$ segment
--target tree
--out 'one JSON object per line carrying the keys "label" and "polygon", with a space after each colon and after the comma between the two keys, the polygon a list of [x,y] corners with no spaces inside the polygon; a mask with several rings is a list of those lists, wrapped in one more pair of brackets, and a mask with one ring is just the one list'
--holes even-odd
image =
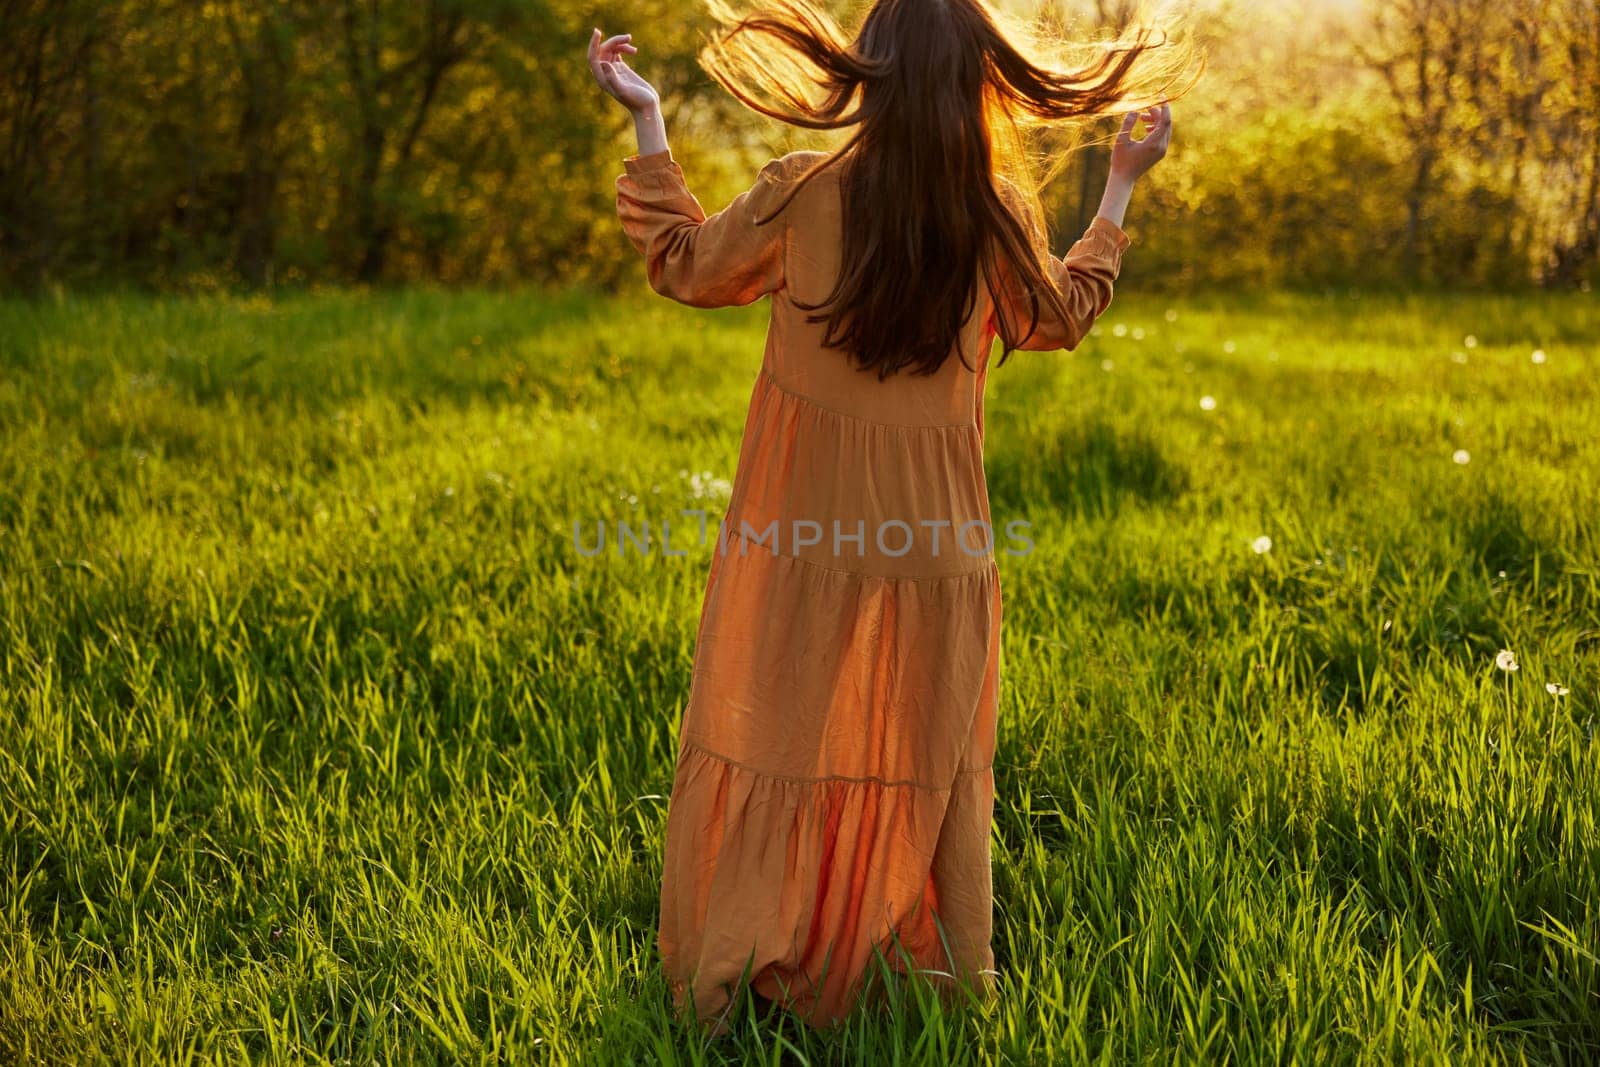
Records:
{"label": "tree", "polygon": [[281,134],[290,109],[296,80],[295,41],[304,28],[306,18],[287,3],[266,0],[255,4],[235,0],[225,5],[223,16],[238,78],[237,164],[231,208],[232,222],[236,237],[235,265],[244,281],[257,286],[269,279],[276,251],[278,210],[277,194],[289,150]]}
{"label": "tree", "polygon": [[416,148],[446,76],[469,56],[480,38],[480,27],[472,20],[479,7],[464,0],[426,0],[422,3],[386,3],[382,0],[342,0],[339,11],[340,45],[355,115],[351,130],[355,160],[349,188],[358,261],[354,275],[363,282],[381,277],[396,225],[391,206],[394,187],[409,178]]}
{"label": "tree", "polygon": [[1487,14],[1488,0],[1378,0],[1371,9],[1375,41],[1356,41],[1356,54],[1381,76],[1395,106],[1410,147],[1410,175],[1404,198],[1406,213],[1403,250],[1409,269],[1419,276],[1427,272],[1423,244],[1422,220],[1437,186],[1438,166],[1446,156],[1456,117],[1458,75],[1479,60],[1472,54],[1486,34],[1482,16]]}
{"label": "tree", "polygon": [[1546,107],[1555,163],[1568,191],[1555,214],[1560,221],[1542,277],[1550,284],[1573,285],[1600,260],[1600,5],[1593,0],[1557,0],[1548,23],[1555,39],[1558,74],[1554,82],[1561,90],[1552,94]]}
{"label": "tree", "polygon": [[[96,107],[95,82],[88,77],[98,22],[94,3],[41,0],[0,0],[0,149],[0,274],[29,287],[38,283],[64,251],[63,246],[73,228],[70,220],[61,217],[62,206],[51,189],[70,156],[72,137],[68,117],[79,107],[93,115]],[[83,177],[92,185],[99,171],[98,153],[84,156]],[[83,124],[91,133],[89,145],[98,147],[97,127],[92,120]]]}

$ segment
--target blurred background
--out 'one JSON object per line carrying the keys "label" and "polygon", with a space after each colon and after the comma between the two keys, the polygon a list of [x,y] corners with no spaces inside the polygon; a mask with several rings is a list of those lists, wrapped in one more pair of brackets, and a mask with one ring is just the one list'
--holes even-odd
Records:
{"label": "blurred background", "polygon": [[[583,56],[590,27],[635,34],[638,69],[662,88],[673,147],[708,212],[726,204],[768,156],[811,142],[744,112],[699,70],[694,55],[709,25],[698,5],[655,0],[579,4],[564,0],[0,0],[0,286],[17,291],[130,283],[177,289],[337,283],[532,283],[616,287],[641,273],[615,221],[613,180],[634,144],[627,116],[594,86]],[[1299,0],[1270,4],[1223,2],[1174,8],[1175,28],[1205,44],[1210,62],[1198,88],[1176,105],[1174,149],[1135,195],[1127,230],[1142,245],[1125,270],[1141,287],[1586,287],[1595,283],[1600,242],[1600,5],[1593,0]],[[1060,251],[1093,216],[1107,160],[1103,146],[1081,149],[1046,192]],[[1049,6],[1084,36],[1114,35],[1137,14],[1128,0],[1067,0]],[[1107,137],[1117,125],[1109,118],[1088,132]],[[847,5],[826,5],[853,26]]]}

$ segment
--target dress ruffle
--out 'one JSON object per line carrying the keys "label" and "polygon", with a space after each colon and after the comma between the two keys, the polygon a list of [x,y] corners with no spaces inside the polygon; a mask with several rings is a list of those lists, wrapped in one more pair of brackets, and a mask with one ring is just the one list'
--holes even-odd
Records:
{"label": "dress ruffle", "polygon": [[709,1020],[725,1011],[742,980],[762,995],[785,1004],[814,1026],[835,1022],[851,1010],[878,960],[894,971],[915,970],[936,978],[981,985],[992,970],[988,835],[992,808],[992,773],[988,766],[961,772],[944,791],[906,782],[842,778],[792,779],[763,774],[689,743],[680,752],[667,831],[676,839],[665,871],[659,944],[675,999]]}

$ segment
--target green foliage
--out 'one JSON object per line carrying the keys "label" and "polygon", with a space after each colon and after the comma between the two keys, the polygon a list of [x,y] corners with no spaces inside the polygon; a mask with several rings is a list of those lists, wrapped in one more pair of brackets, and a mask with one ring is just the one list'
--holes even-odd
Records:
{"label": "green foliage", "polygon": [[[703,109],[710,84],[693,64],[693,44],[703,24],[661,0],[623,0],[596,11],[567,4],[505,0],[343,1],[235,0],[202,4],[133,0],[94,4],[27,1],[0,12],[0,34],[14,37],[18,74],[0,85],[0,139],[14,163],[0,171],[0,282],[34,286],[56,278],[82,283],[107,274],[193,288],[317,279],[566,280],[615,277],[620,249],[610,180],[620,168],[625,117],[595,86],[583,57],[593,17],[631,26],[648,25],[651,69],[671,92],[674,115]],[[35,63],[50,75],[40,83],[25,76]]]}
{"label": "green foliage", "polygon": [[[1183,151],[1170,167],[1157,168],[1148,184],[1147,215],[1185,220],[1180,226],[1151,226],[1136,217],[1142,247],[1126,257],[1136,280],[1172,274],[1181,279],[1231,285],[1289,284],[1310,288],[1356,281],[1367,287],[1411,284],[1399,259],[1395,201],[1386,181],[1400,162],[1395,144],[1375,135],[1363,109],[1308,108],[1290,105],[1266,111],[1252,124],[1199,149]],[[1226,184],[1209,176],[1228,174]]]}
{"label": "green foliage", "polygon": [[[613,0],[594,8],[547,0],[22,0],[0,6],[8,62],[0,64],[0,286],[40,293],[56,282],[85,288],[106,281],[199,291],[323,281],[581,284],[608,289],[635,272],[615,215],[614,181],[635,145],[628,117],[595,86],[583,54],[592,26],[635,34],[638,67],[660,86],[673,149],[707,211],[725,205],[769,156],[818,141],[743,112],[695,62],[709,22],[701,4]],[[1340,24],[1345,5],[1214,5],[1175,32],[1201,38],[1212,61],[1197,89],[1177,103],[1174,149],[1136,194],[1128,228],[1140,247],[1129,263],[1141,287],[1416,285],[1580,287],[1600,280],[1600,97],[1600,41],[1587,0],[1370,5],[1391,15],[1381,30]],[[1105,176],[1104,151],[1093,147],[1074,156],[1047,193],[1061,252],[1095,213]],[[1080,16],[1068,29],[1076,37],[1105,36],[1133,5],[1063,2],[1025,5]],[[1414,84],[1407,55],[1426,50],[1428,82]],[[1086,131],[1104,140],[1117,128],[1111,115]],[[853,5],[828,4],[848,27]],[[1389,81],[1367,67],[1388,63]]]}
{"label": "green foliage", "polygon": [[[988,1005],[939,1007],[921,986],[894,987],[894,1007],[820,1036],[783,1017],[706,1044],[670,1020],[653,944],[661,830],[709,545],[680,558],[577,554],[572,523],[656,520],[723,503],[697,474],[731,477],[763,327],[759,307],[714,313],[588,296],[410,290],[177,299],[120,295],[0,302],[0,928],[0,1061],[485,1062],[1581,1062],[1600,1042],[1600,745],[1599,391],[1588,360],[1600,318],[1582,297],[1223,296],[1179,303],[1123,294],[1077,353],[1020,354],[992,376],[986,447],[997,521],[1029,519],[1034,552],[1002,559],[1006,622],[994,851],[1001,997]],[[1518,672],[1494,668],[1501,647],[1516,652]]]}

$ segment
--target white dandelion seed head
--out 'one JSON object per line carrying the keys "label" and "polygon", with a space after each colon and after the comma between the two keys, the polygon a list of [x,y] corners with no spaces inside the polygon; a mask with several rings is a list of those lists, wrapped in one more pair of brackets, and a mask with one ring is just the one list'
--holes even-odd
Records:
{"label": "white dandelion seed head", "polygon": [[1469,452],[1465,449],[1458,449],[1453,452],[1452,457],[1452,461],[1458,465],[1465,465],[1470,463],[1471,457]]}
{"label": "white dandelion seed head", "polygon": [[1541,349],[1535,349],[1530,356],[1531,362],[1535,364],[1544,364],[1546,361],[1546,353]]}
{"label": "white dandelion seed head", "polygon": [[1251,548],[1254,553],[1259,554],[1265,554],[1270,552],[1273,546],[1272,538],[1266,535],[1262,535],[1255,538],[1251,543]]}
{"label": "white dandelion seed head", "polygon": [[1507,649],[1503,649],[1498,652],[1495,661],[1496,667],[1505,672],[1514,672],[1520,668],[1513,652]]}
{"label": "white dandelion seed head", "polygon": [[1100,365],[1102,370],[1108,372],[1113,371],[1114,364],[1111,359],[1107,358],[1102,360]]}
{"label": "white dandelion seed head", "polygon": [[1217,403],[1216,399],[1210,395],[1203,395],[1199,401],[1199,406],[1202,410],[1207,411],[1215,410]]}
{"label": "white dandelion seed head", "polygon": [[1558,683],[1551,682],[1546,684],[1545,688],[1550,695],[1558,698],[1569,694],[1568,688]]}
{"label": "white dandelion seed head", "polygon": [[1471,349],[1476,347],[1478,343],[1478,340],[1475,335],[1468,334],[1464,337],[1463,342],[1464,347]]}
{"label": "white dandelion seed head", "polygon": [[1130,333],[1131,338],[1136,341],[1143,340],[1145,336],[1145,330],[1141,327],[1134,327]]}
{"label": "white dandelion seed head", "polygon": [[1170,308],[1165,311],[1165,320],[1170,323],[1172,322],[1176,322],[1178,318],[1178,310],[1175,308]]}
{"label": "white dandelion seed head", "polygon": [[689,479],[692,495],[696,498],[709,498],[728,497],[731,492],[731,483],[726,479],[714,476],[710,470],[693,473]]}
{"label": "white dandelion seed head", "polygon": [[1126,336],[1128,332],[1128,327],[1124,324],[1119,322],[1113,325],[1113,336],[1120,338]]}
{"label": "white dandelion seed head", "polygon": [[1467,357],[1465,353],[1459,350],[1453,352],[1451,356],[1452,361],[1458,364],[1465,364],[1467,361]]}
{"label": "white dandelion seed head", "polygon": [[707,498],[728,497],[731,493],[731,483],[727,479],[713,476],[711,471],[702,471],[692,474],[689,480],[692,494],[696,499]]}
{"label": "white dandelion seed head", "polygon": [[1223,350],[1225,353],[1232,354],[1237,351],[1237,346],[1236,342],[1230,339],[1225,341],[1223,345]]}

